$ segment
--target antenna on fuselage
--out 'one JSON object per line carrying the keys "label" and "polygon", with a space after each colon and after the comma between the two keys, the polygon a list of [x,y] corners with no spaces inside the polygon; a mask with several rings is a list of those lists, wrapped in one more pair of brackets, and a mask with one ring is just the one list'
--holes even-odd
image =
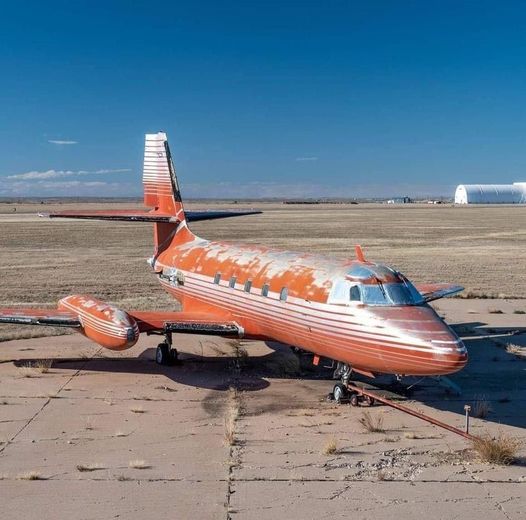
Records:
{"label": "antenna on fuselage", "polygon": [[355,245],[355,250],[358,261],[366,263],[367,262],[364,255],[361,245]]}

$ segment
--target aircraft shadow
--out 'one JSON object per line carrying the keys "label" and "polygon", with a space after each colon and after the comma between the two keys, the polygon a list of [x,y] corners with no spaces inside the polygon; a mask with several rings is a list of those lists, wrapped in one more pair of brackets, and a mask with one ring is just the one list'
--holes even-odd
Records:
{"label": "aircraft shadow", "polygon": [[[464,404],[471,404],[473,414],[486,412],[484,419],[490,422],[526,428],[526,390],[524,384],[526,373],[526,360],[510,353],[492,341],[490,334],[499,337],[521,328],[484,328],[481,322],[453,324],[454,328],[462,335],[470,357],[467,367],[450,378],[462,388],[462,396],[456,396],[432,378],[404,378],[402,385],[393,376],[381,376],[373,380],[359,376],[353,379],[399,394],[406,395],[431,407],[464,416]],[[182,364],[168,367],[157,365],[154,360],[155,348],[147,348],[137,357],[121,357],[67,358],[54,360],[53,367],[77,370],[137,374],[162,374],[169,380],[182,385],[219,391],[226,391],[233,385],[244,391],[253,392],[267,388],[273,379],[293,378],[301,385],[300,381],[327,380],[327,394],[333,387],[332,375],[334,367],[325,359],[316,368],[312,364],[312,356],[294,354],[288,346],[273,342],[266,342],[272,352],[262,355],[250,355],[250,346],[246,346],[249,356],[195,354],[180,352]],[[14,362],[18,366],[28,363],[28,358]],[[476,327],[485,336],[480,336],[472,330]],[[318,387],[312,387],[310,391],[318,391]]]}
{"label": "aircraft shadow", "polygon": [[493,339],[500,340],[505,337],[513,341],[513,335],[526,333],[526,327],[488,327],[480,323],[460,323],[451,325],[463,339],[469,354],[469,362],[463,370],[451,376],[450,379],[462,388],[462,395],[448,394],[436,380],[427,378],[415,386],[412,397],[417,400],[436,409],[448,411],[465,416],[464,405],[471,405],[471,414],[489,422],[522,428],[526,428],[526,387],[524,383],[526,372],[526,359],[508,352],[504,346],[500,346]]}

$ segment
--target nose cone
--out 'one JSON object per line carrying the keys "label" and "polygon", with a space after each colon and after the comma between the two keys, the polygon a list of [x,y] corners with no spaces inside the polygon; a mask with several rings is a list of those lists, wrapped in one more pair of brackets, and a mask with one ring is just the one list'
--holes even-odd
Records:
{"label": "nose cone", "polygon": [[459,371],[466,365],[468,358],[467,351],[462,341],[456,334],[429,305],[420,305],[418,306],[380,307],[374,308],[373,312],[378,324],[396,338],[396,341],[400,343],[400,357],[406,360],[397,367],[393,367],[393,372],[402,374],[425,375],[443,375]]}

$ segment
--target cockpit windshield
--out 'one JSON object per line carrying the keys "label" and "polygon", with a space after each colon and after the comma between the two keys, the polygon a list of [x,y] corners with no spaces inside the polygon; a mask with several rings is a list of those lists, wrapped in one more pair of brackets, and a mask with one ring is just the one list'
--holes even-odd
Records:
{"label": "cockpit windshield", "polygon": [[391,305],[395,306],[404,305],[417,305],[423,302],[423,298],[413,285],[408,280],[401,283],[383,283],[378,280],[377,283],[369,284],[363,284],[359,285],[361,296],[361,302],[370,305]]}
{"label": "cockpit windshield", "polygon": [[341,304],[348,304],[352,302],[360,302],[367,305],[388,306],[418,305],[424,302],[423,297],[408,279],[400,273],[384,265],[374,264],[366,265],[358,264],[351,267],[346,278],[335,282],[328,299],[328,303]]}

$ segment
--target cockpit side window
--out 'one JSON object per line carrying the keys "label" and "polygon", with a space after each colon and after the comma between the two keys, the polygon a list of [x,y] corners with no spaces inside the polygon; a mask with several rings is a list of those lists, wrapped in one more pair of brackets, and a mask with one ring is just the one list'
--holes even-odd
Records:
{"label": "cockpit side window", "polygon": [[361,301],[361,294],[360,289],[358,285],[352,285],[350,289],[350,301]]}
{"label": "cockpit side window", "polygon": [[361,302],[361,295],[359,285],[348,280],[342,279],[334,282],[328,298],[327,303],[338,305],[349,305],[350,302]]}

